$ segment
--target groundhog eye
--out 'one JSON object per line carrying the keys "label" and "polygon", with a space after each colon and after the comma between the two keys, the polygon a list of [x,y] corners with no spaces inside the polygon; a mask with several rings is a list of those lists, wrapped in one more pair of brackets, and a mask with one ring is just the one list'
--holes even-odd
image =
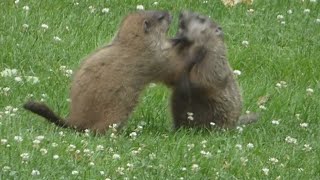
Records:
{"label": "groundhog eye", "polygon": [[205,18],[199,17],[198,18],[201,23],[203,23],[207,20]]}
{"label": "groundhog eye", "polygon": [[220,26],[216,28],[216,32],[221,32],[222,30],[222,28]]}
{"label": "groundhog eye", "polygon": [[165,15],[163,14],[159,16],[158,19],[160,21],[162,21],[165,17]]}
{"label": "groundhog eye", "polygon": [[183,20],[181,20],[179,25],[181,29],[185,29],[186,28],[185,23]]}

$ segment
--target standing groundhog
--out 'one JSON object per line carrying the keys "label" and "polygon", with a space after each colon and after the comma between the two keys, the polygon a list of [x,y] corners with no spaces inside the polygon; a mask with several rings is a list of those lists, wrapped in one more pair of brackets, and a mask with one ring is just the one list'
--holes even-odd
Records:
{"label": "standing groundhog", "polygon": [[[203,47],[205,54],[204,58],[197,62],[190,68],[188,72],[181,76],[180,81],[173,90],[171,101],[171,107],[174,120],[174,126],[176,129],[182,127],[204,127],[209,128],[215,125],[222,128],[232,128],[238,125],[250,123],[257,120],[257,115],[251,114],[241,116],[242,104],[242,100],[239,88],[227,59],[226,54],[226,48],[224,44],[222,28],[207,17],[194,13],[185,11],[180,14],[178,37],[185,38],[189,41],[194,43],[193,46]],[[186,89],[186,84],[189,85],[189,89]]]}
{"label": "standing groundhog", "polygon": [[148,83],[155,81],[162,81],[172,75],[176,72],[180,72],[179,68],[184,68],[183,61],[172,61],[171,52],[175,52],[175,49],[181,49],[179,43],[175,41],[167,40],[166,35],[171,19],[170,13],[162,11],[139,11],[128,15],[122,22],[117,34],[112,42],[108,45],[96,51],[85,59],[80,68],[76,73],[73,80],[71,90],[71,105],[70,114],[65,122],[44,104],[30,101],[25,104],[24,108],[44,117],[49,121],[61,127],[66,127],[73,128],[80,131],[89,129],[97,133],[104,133],[110,125],[117,124],[118,127],[124,124],[138,102],[139,95]]}

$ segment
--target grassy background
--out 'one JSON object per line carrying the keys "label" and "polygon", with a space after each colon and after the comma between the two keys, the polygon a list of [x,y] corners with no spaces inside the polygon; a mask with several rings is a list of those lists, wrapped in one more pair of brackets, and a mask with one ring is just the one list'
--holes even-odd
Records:
{"label": "grassy background", "polygon": [[[320,175],[319,144],[320,133],[319,128],[320,70],[320,22],[316,23],[320,16],[320,2],[310,2],[306,0],[261,1],[256,0],[252,6],[242,5],[231,8],[226,7],[219,1],[169,1],[161,0],[158,5],[153,5],[153,1],[83,0],[76,5],[73,0],[59,1],[20,0],[16,5],[13,0],[0,1],[0,73],[6,68],[17,69],[17,74],[11,77],[0,77],[0,179],[171,179],[318,179]],[[23,110],[20,105],[32,95],[34,99],[42,99],[63,116],[68,114],[68,95],[71,78],[66,76],[61,66],[74,70],[78,68],[82,58],[95,49],[111,40],[122,17],[130,11],[134,11],[139,3],[147,9],[167,9],[176,17],[169,34],[174,35],[176,29],[178,13],[181,9],[188,9],[208,15],[222,25],[225,35],[229,60],[233,68],[242,72],[238,79],[243,92],[245,110],[261,112],[262,116],[258,123],[240,129],[224,132],[196,132],[192,130],[184,130],[174,133],[171,129],[171,120],[168,108],[169,90],[160,85],[146,89],[136,110],[132,115],[128,124],[122,132],[98,137],[87,134],[79,134],[69,130],[57,128],[38,117]],[[268,102],[264,103],[266,110],[259,109],[257,103],[261,97],[269,96]],[[41,82],[35,84],[26,81],[26,76],[37,76]],[[284,80],[288,87],[276,88],[276,84]],[[109,13],[102,13],[102,8],[110,8]],[[47,24],[49,28],[45,31],[40,24]],[[308,95],[306,88],[310,88],[315,91]],[[16,82],[15,77],[21,77],[23,82]],[[137,133],[136,139],[129,135],[133,132]],[[53,36],[58,36],[62,41],[55,41]],[[241,41],[248,41],[249,45],[245,47]],[[277,15],[283,15],[284,19],[278,20]],[[90,12],[90,6],[95,8],[94,13]],[[23,6],[29,6],[29,11],[24,10]],[[301,127],[301,123],[306,123],[308,127]],[[24,28],[22,24],[28,24],[29,28]],[[272,120],[277,120],[279,124],[273,124]],[[44,136],[44,140],[38,140],[39,136]],[[309,9],[310,13],[304,13],[305,9]],[[20,157],[26,152],[28,157]],[[288,14],[289,8],[294,13]],[[4,93],[6,87],[11,89]],[[251,14],[248,9],[255,10]]]}

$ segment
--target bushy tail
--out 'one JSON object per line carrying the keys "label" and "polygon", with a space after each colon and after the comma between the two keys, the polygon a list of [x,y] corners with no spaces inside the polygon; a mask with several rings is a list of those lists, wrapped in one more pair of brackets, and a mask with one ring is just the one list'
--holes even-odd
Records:
{"label": "bushy tail", "polygon": [[257,122],[259,118],[259,114],[253,113],[248,113],[250,114],[241,115],[240,117],[237,125],[244,125],[252,123]]}
{"label": "bushy tail", "polygon": [[60,127],[67,128],[68,126],[68,124],[52,111],[46,104],[38,102],[31,101],[27,101],[23,106],[23,108],[32,112],[47,119],[50,122]]}

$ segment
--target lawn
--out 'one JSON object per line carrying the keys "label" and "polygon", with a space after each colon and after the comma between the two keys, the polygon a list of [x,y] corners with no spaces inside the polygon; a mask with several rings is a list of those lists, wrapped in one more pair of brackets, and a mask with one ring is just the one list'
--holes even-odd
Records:
{"label": "lawn", "polygon": [[[0,140],[0,179],[236,179],[319,179],[320,175],[320,118],[320,1],[298,0],[269,1],[255,0],[252,5],[241,4],[234,7],[226,7],[218,0],[201,1],[169,0],[162,0],[158,2],[142,0],[78,0],[53,1],[23,0],[1,0],[0,5]],[[43,119],[22,109],[22,104],[29,99],[42,100],[64,117],[68,115],[69,91],[72,74],[79,66],[83,58],[95,49],[107,43],[112,39],[123,16],[137,9],[137,5],[142,5],[146,9],[166,9],[174,15],[174,21],[169,32],[170,37],[176,33],[179,10],[188,9],[210,16],[222,26],[228,51],[228,58],[234,70],[240,70],[241,74],[237,79],[242,90],[244,105],[243,113],[249,111],[262,113],[258,123],[227,131],[198,131],[185,129],[174,133],[172,126],[169,105],[170,90],[160,84],[150,86],[141,94],[140,102],[123,130],[119,132],[109,131],[106,135],[95,137],[90,133],[80,134],[68,129],[62,129],[48,123]]]}

